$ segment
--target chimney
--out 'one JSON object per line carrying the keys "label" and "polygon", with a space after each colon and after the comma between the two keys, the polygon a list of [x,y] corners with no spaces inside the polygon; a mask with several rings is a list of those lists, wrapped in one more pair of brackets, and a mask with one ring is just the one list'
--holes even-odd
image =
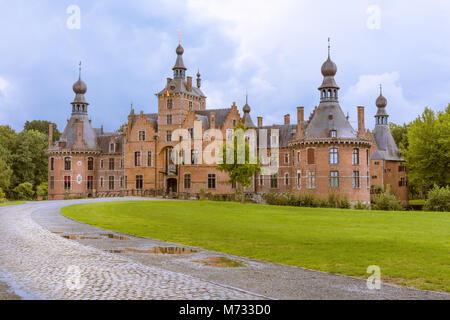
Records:
{"label": "chimney", "polygon": [[257,118],[258,122],[258,127],[262,127],[263,125],[263,117],[259,117]]}
{"label": "chimney", "polygon": [[104,129],[102,124],[101,126],[101,129],[100,130],[102,136],[104,133]]}
{"label": "chimney", "polygon": [[362,106],[358,106],[358,136],[363,137],[365,134],[365,128],[364,111],[364,107]]}
{"label": "chimney", "polygon": [[215,111],[211,111],[210,116],[210,127],[211,129],[215,129],[215,115],[216,117]]}
{"label": "chimney", "polygon": [[51,148],[53,144],[53,134],[54,126],[51,122],[49,125],[48,145],[48,147]]}
{"label": "chimney", "polygon": [[284,124],[286,125],[290,125],[290,114],[288,114],[284,116]]}
{"label": "chimney", "polygon": [[76,148],[81,148],[84,146],[83,135],[83,122],[77,119],[75,123],[76,129],[76,138],[73,146]]}
{"label": "chimney", "polygon": [[193,77],[189,76],[187,78],[187,91],[190,92],[192,91],[192,78]]}
{"label": "chimney", "polygon": [[303,138],[304,136],[304,107],[298,107],[297,110],[297,132],[296,137],[299,138]]}

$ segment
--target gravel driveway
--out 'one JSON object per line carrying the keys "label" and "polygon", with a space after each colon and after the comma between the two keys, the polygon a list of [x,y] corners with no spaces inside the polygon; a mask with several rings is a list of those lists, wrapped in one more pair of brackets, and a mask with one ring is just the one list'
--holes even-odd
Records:
{"label": "gravel driveway", "polygon": [[[410,299],[450,299],[450,295],[416,290],[383,284],[380,290],[368,290],[364,280],[298,268],[251,260],[196,248],[190,248],[160,241],[122,235],[82,224],[63,217],[59,212],[60,208],[71,204],[95,202],[99,200],[74,200],[70,201],[52,201],[0,208],[0,299],[14,298],[18,295],[28,299],[190,299],[198,300],[213,299]],[[239,263],[237,267],[224,268],[205,262],[219,258]],[[177,253],[182,250],[182,254],[164,254],[159,250],[170,247]],[[8,292],[12,287],[15,293]],[[194,252],[183,252],[190,249]]]}

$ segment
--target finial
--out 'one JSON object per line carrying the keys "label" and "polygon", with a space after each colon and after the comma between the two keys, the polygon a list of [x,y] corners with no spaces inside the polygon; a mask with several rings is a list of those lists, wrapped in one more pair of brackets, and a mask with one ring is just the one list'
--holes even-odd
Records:
{"label": "finial", "polygon": [[248,106],[248,90],[246,90],[246,103]]}
{"label": "finial", "polygon": [[330,59],[330,54],[331,46],[330,42],[331,40],[329,36],[328,38],[328,56]]}
{"label": "finial", "polygon": [[79,79],[81,79],[81,69],[82,63],[80,60],[79,65]]}
{"label": "finial", "polygon": [[380,95],[382,95],[382,84],[380,84]]}
{"label": "finial", "polygon": [[176,29],[178,30],[179,36],[179,43],[181,46],[181,29],[180,28]]}

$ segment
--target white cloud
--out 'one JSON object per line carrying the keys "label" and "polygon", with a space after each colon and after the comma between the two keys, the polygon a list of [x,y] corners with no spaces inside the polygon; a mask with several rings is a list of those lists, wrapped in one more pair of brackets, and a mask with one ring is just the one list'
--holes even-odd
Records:
{"label": "white cloud", "polygon": [[370,75],[364,75],[360,76],[358,82],[347,89],[341,97],[341,104],[346,112],[350,112],[352,124],[356,124],[356,107],[361,105],[366,107],[366,126],[369,128],[373,127],[373,116],[377,113],[376,99],[379,95],[379,85],[382,84],[383,94],[388,100],[387,111],[391,116],[389,120],[398,123],[408,122],[414,119],[417,115],[423,111],[422,107],[406,99],[400,81],[400,73],[394,72]]}

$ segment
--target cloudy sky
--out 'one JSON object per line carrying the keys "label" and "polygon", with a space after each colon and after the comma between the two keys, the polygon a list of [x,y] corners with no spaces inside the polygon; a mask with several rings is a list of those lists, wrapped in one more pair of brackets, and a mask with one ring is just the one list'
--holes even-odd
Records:
{"label": "cloudy sky", "polygon": [[[284,114],[291,113],[295,122],[296,106],[305,106],[307,114],[320,102],[318,88],[322,80],[320,68],[327,56],[327,37],[332,39],[332,58],[338,66],[337,83],[341,86],[340,103],[345,113],[349,113],[355,127],[357,105],[366,106],[366,126],[372,129],[378,86],[382,82],[392,122],[402,123],[412,120],[428,106],[435,110],[443,110],[450,101],[450,1],[357,0],[334,1],[324,0],[280,0],[272,1],[250,0],[89,0],[35,0],[0,1],[0,124],[9,124],[20,131],[25,121],[38,119],[56,122],[61,130],[70,114],[73,97],[72,85],[78,78],[78,61],[83,61],[82,77],[89,87],[86,97],[90,105],[89,113],[96,128],[103,124],[106,130],[115,130],[126,121],[132,101],[137,111],[157,112],[155,93],[165,87],[165,78],[172,76],[179,28],[185,50],[184,61],[191,76],[200,69],[203,80],[202,89],[208,97],[207,108],[226,108],[235,102],[242,107],[247,89],[253,117],[263,116],[265,124],[281,123]],[[79,30],[76,11],[71,11],[73,4],[80,9]]]}

